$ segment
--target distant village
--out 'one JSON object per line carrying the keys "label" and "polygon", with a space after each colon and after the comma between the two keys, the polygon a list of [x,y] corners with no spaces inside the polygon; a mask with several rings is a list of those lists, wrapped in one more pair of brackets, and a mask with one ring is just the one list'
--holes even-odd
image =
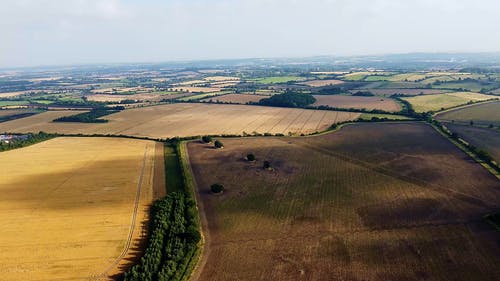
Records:
{"label": "distant village", "polygon": [[0,134],[0,142],[3,143],[7,144],[13,142],[11,141],[21,140],[23,141],[29,139],[30,136],[28,135],[16,135],[4,134]]}

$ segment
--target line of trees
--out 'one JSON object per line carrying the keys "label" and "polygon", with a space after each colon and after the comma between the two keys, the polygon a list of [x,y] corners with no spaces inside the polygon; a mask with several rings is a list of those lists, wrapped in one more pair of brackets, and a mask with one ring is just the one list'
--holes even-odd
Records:
{"label": "line of trees", "polygon": [[183,280],[186,274],[189,270],[190,263],[193,257],[199,248],[199,242],[201,238],[194,194],[188,188],[186,175],[180,157],[180,151],[178,143],[174,142],[176,148],[177,162],[180,168],[181,172],[182,181],[178,181],[183,185],[172,190],[182,190],[169,193],[165,198],[156,201],[151,209],[150,234],[147,247],[143,256],[138,264],[133,266],[129,271],[124,274],[123,280],[128,281],[150,281],[157,280],[161,281],[174,280]]}
{"label": "line of trees", "polygon": [[119,112],[121,110],[125,108],[119,107],[107,108],[101,107],[99,108],[95,108],[90,111],[74,115],[68,116],[64,116],[53,120],[53,122],[69,122],[92,123],[107,123],[109,120],[102,119],[98,119],[98,118],[115,113]]}

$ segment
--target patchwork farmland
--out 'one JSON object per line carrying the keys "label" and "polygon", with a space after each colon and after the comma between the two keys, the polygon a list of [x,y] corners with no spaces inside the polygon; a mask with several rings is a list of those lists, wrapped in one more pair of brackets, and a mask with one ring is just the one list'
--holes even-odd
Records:
{"label": "patchwork farmland", "polygon": [[57,138],[27,147],[0,153],[0,162],[9,164],[2,167],[2,180],[0,184],[0,222],[3,226],[0,230],[0,271],[2,280],[90,280],[105,279],[119,273],[136,261],[144,241],[148,209],[154,195],[161,196],[161,192],[153,192],[153,188],[160,191],[166,188],[156,178],[164,178],[164,170],[155,168],[158,156],[162,154],[163,145],[156,146],[155,142],[113,138]]}
{"label": "patchwork farmland", "polygon": [[[274,138],[222,139],[224,149],[216,150],[200,142],[187,143],[190,161],[195,176],[202,215],[206,239],[204,254],[193,280],[472,280],[496,280],[500,279],[499,258],[500,247],[492,238],[496,232],[482,221],[482,216],[500,207],[500,182],[478,164],[468,160],[466,155],[426,124],[405,122],[388,124],[361,124],[347,126],[335,133],[305,138]],[[210,184],[221,183],[225,188],[223,195],[215,196],[210,191]],[[257,162],[249,162],[243,159],[249,152],[254,154]],[[262,168],[264,160],[270,162],[271,170]]]}

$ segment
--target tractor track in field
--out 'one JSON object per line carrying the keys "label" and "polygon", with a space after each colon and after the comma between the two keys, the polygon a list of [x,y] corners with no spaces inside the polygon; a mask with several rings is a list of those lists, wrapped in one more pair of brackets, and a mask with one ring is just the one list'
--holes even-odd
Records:
{"label": "tractor track in field", "polygon": [[139,177],[137,190],[135,198],[133,215],[132,216],[132,220],[129,232],[125,246],[120,255],[115,260],[104,272],[96,276],[92,276],[88,279],[93,279],[97,280],[104,279],[108,279],[108,272],[118,265],[125,256],[129,250],[132,243],[136,222],[140,199],[143,182],[145,167],[146,169],[147,156],[149,149],[148,145],[146,144],[141,171]]}

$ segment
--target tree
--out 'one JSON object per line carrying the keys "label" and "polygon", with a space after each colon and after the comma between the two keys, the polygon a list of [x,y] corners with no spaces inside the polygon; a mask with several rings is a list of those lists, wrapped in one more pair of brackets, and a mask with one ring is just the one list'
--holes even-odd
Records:
{"label": "tree", "polygon": [[223,148],[223,143],[218,140],[217,139],[214,143],[215,148],[220,149],[218,148]]}
{"label": "tree", "polygon": [[248,154],[246,158],[247,158],[247,160],[252,162],[255,161],[255,155],[253,154]]}
{"label": "tree", "polygon": [[208,136],[203,136],[202,139],[203,142],[206,143],[210,143],[212,141],[212,137]]}
{"label": "tree", "polygon": [[271,163],[268,161],[264,161],[263,166],[264,169],[269,169],[267,170],[272,169],[271,167]]}
{"label": "tree", "polygon": [[224,190],[224,186],[220,184],[212,184],[211,187],[211,192],[216,193],[214,194],[219,194],[223,192]]}

